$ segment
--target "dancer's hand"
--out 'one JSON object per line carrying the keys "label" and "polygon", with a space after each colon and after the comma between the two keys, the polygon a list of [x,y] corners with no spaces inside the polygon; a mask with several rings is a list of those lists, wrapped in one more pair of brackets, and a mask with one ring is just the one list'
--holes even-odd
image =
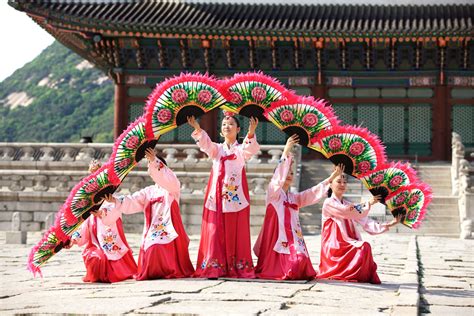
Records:
{"label": "dancer's hand", "polygon": [[100,209],[96,211],[91,211],[91,214],[96,217],[100,219],[102,219],[103,215],[103,210]]}
{"label": "dancer's hand", "polygon": [[253,117],[251,117],[249,123],[248,133],[248,137],[251,138],[254,136],[256,128],[257,128],[258,123],[258,119]]}
{"label": "dancer's hand", "polygon": [[196,132],[202,131],[201,130],[199,123],[196,120],[194,116],[188,116],[187,119],[188,124],[195,129],[195,133]]}
{"label": "dancer's hand", "polygon": [[328,180],[331,182],[337,177],[343,174],[345,169],[345,166],[342,164],[338,164],[338,165],[334,167],[334,170],[330,176]]}
{"label": "dancer's hand", "polygon": [[391,221],[386,224],[389,227],[391,227],[396,225],[401,222],[401,221],[403,217],[403,216],[404,215],[400,214],[397,216]]}
{"label": "dancer's hand", "polygon": [[375,195],[377,196],[374,196],[368,201],[369,205],[373,205],[377,203],[381,200],[381,196],[379,195]]}
{"label": "dancer's hand", "polygon": [[70,239],[69,242],[65,243],[63,247],[63,248],[68,249],[70,249],[73,245],[77,243],[75,239]]}
{"label": "dancer's hand", "polygon": [[154,160],[155,162],[156,156],[154,150],[151,148],[147,148],[145,152],[145,156],[149,163],[153,162]]}
{"label": "dancer's hand", "polygon": [[299,136],[296,134],[295,134],[291,136],[287,139],[287,141],[283,151],[283,155],[287,156],[292,150],[295,144],[297,144],[299,141]]}
{"label": "dancer's hand", "polygon": [[112,194],[108,194],[104,196],[103,200],[107,201],[107,202],[115,204],[117,200],[116,199]]}

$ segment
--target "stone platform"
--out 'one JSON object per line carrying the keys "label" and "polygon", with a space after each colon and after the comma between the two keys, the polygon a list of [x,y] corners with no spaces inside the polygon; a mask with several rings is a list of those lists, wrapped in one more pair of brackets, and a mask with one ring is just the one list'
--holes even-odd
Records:
{"label": "stone platform", "polygon": [[[43,278],[34,278],[26,269],[27,254],[32,246],[41,236],[38,232],[28,234],[28,245],[5,245],[5,232],[0,232],[0,271],[1,275],[0,290],[0,315],[19,314],[192,314],[218,315],[227,314],[264,315],[302,314],[361,315],[383,314],[388,315],[414,315],[430,313],[434,315],[474,315],[474,241],[453,239],[441,237],[407,236],[395,234],[387,234],[376,236],[363,235],[364,239],[371,243],[382,284],[378,285],[329,281],[313,281],[277,282],[261,280],[250,280],[220,279],[216,280],[196,279],[129,281],[112,284],[90,284],[81,282],[85,269],[82,262],[81,253],[82,249],[75,247],[69,250],[62,250],[43,267]],[[306,241],[315,269],[319,261],[320,236],[307,236]],[[193,235],[191,239],[190,251],[192,262],[196,261],[199,236]],[[136,234],[127,234],[128,240],[137,255],[140,236]]]}

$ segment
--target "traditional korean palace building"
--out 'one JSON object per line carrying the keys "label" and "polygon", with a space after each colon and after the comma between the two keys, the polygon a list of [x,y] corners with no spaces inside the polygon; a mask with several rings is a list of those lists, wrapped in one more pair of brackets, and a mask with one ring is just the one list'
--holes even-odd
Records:
{"label": "traditional korean palace building", "polygon": [[[145,99],[158,82],[182,72],[208,72],[222,78],[240,72],[259,70],[278,79],[300,95],[309,95],[330,100],[343,123],[364,125],[382,138],[391,157],[447,160],[450,156],[452,131],[459,133],[467,146],[474,146],[474,4],[469,1],[449,1],[427,0],[407,5],[396,5],[397,1],[363,5],[349,3],[363,3],[359,1],[348,1],[341,5],[340,1],[290,2],[236,3],[213,1],[159,1],[53,0],[47,1],[9,0],[11,6],[25,13],[63,44],[107,73],[115,82],[115,135],[120,134],[130,121],[141,115]],[[270,123],[264,123],[259,129],[259,141],[264,144],[284,143],[286,136]],[[190,142],[190,127],[184,126],[162,137],[159,142]],[[217,136],[220,112],[215,111],[202,119],[203,127]]]}

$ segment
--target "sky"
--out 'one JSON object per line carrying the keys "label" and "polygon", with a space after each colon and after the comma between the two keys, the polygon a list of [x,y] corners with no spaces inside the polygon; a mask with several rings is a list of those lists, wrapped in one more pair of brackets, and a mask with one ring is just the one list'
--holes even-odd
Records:
{"label": "sky", "polygon": [[18,11],[9,6],[6,0],[0,0],[0,37],[2,41],[2,47],[0,50],[0,82],[12,74],[16,69],[20,68],[27,63],[32,60],[54,41],[53,37],[39,26],[23,12]]}

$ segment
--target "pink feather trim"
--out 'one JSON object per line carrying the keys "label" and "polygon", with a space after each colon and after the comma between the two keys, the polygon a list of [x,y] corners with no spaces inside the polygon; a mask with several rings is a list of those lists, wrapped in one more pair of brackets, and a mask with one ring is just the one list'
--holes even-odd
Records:
{"label": "pink feather trim", "polygon": [[223,81],[221,85],[222,90],[220,90],[226,99],[230,102],[230,88],[236,84],[241,82],[248,81],[252,81],[259,82],[263,84],[267,85],[275,89],[281,93],[283,98],[291,97],[296,95],[292,92],[294,91],[289,90],[282,84],[274,78],[267,75],[260,71],[256,72],[238,73],[229,79]]}
{"label": "pink feather trim", "polygon": [[152,123],[152,119],[153,115],[154,107],[157,101],[161,96],[164,92],[173,86],[182,83],[192,81],[196,82],[201,82],[208,85],[221,92],[221,86],[219,81],[213,76],[207,74],[191,73],[183,73],[178,76],[173,77],[168,79],[157,85],[147,99],[144,111],[144,116],[146,120],[145,130],[146,130],[147,139],[151,140],[155,138],[153,134]]}
{"label": "pink feather trim", "polygon": [[370,132],[367,128],[359,127],[349,125],[339,126],[341,125],[333,127],[332,129],[323,130],[310,140],[310,144],[315,144],[319,142],[326,137],[331,136],[337,134],[353,134],[358,136],[365,140],[374,150],[377,160],[377,165],[386,163],[387,159],[385,148],[378,136]]}
{"label": "pink feather trim", "polygon": [[268,119],[269,113],[278,108],[284,106],[288,106],[292,105],[303,104],[308,105],[314,108],[323,114],[327,118],[333,128],[341,124],[335,113],[332,107],[329,102],[323,99],[315,99],[312,97],[305,97],[294,95],[289,95],[289,98],[286,100],[283,99],[278,101],[273,102],[269,108],[265,109],[264,116]]}
{"label": "pink feather trim", "polygon": [[[123,140],[129,133],[132,130],[141,123],[145,123],[145,117],[141,116],[131,123],[128,126],[120,135],[115,141],[113,146],[112,153],[107,163],[108,167],[108,173],[109,181],[115,185],[120,185],[121,181],[114,169],[115,159],[120,145]],[[145,125],[145,132],[147,133],[146,129]],[[148,140],[148,134],[147,134],[147,138]]]}

